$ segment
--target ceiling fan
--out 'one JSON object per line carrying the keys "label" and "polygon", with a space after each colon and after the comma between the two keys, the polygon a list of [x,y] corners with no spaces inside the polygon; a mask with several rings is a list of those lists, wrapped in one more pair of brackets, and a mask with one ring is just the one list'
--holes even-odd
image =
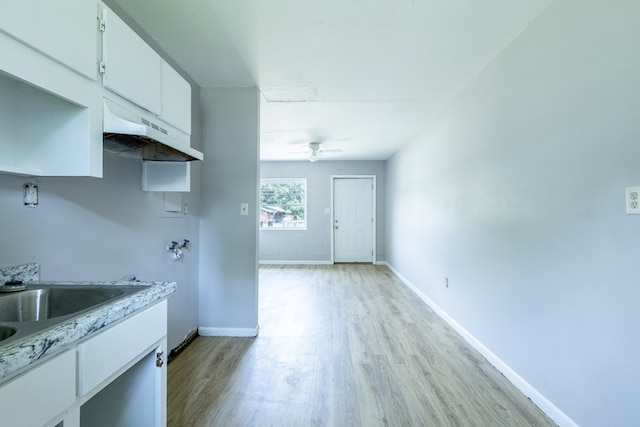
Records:
{"label": "ceiling fan", "polygon": [[320,158],[326,153],[335,152],[342,152],[341,149],[320,149],[321,142],[310,142],[307,149],[303,151],[299,151],[291,152],[289,153],[310,153],[308,158],[310,162],[316,162]]}

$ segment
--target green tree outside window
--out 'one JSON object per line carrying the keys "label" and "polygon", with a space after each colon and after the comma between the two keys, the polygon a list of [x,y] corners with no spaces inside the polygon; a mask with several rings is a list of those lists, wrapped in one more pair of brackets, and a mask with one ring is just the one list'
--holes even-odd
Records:
{"label": "green tree outside window", "polygon": [[260,227],[266,229],[306,229],[306,180],[297,179],[295,180],[261,180],[260,189],[261,204],[260,221]]}

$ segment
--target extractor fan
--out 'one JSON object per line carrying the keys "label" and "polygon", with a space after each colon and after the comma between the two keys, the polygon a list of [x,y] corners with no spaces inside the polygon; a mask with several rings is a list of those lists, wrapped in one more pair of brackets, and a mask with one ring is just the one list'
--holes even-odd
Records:
{"label": "extractor fan", "polygon": [[310,162],[316,162],[320,158],[326,153],[335,152],[342,152],[342,149],[320,149],[321,142],[309,142],[308,145],[308,149],[301,151],[289,152],[292,153],[310,153],[308,158]]}

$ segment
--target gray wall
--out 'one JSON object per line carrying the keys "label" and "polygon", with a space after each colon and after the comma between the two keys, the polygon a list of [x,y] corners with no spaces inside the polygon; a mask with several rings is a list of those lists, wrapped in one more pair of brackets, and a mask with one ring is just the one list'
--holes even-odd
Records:
{"label": "gray wall", "polygon": [[260,262],[284,262],[293,263],[316,262],[329,262],[331,258],[331,215],[324,212],[325,208],[331,208],[331,175],[375,175],[377,188],[376,195],[376,217],[377,221],[376,240],[376,257],[378,261],[385,261],[385,165],[383,161],[320,161],[313,163],[307,161],[283,162],[261,162],[260,178],[307,178],[307,209],[308,221],[307,230],[294,231],[260,230]]}
{"label": "gray wall", "polygon": [[[199,323],[201,334],[231,335],[249,335],[257,328],[258,264],[257,258],[258,236],[257,212],[256,207],[259,170],[259,91],[255,88],[217,89],[207,88],[202,90],[201,98],[203,125],[203,149],[206,161],[202,164],[202,214],[200,232],[200,278]],[[249,216],[240,216],[240,203],[249,203]]]}
{"label": "gray wall", "polygon": [[[196,329],[197,317],[192,308],[197,304],[199,225],[199,177],[192,170],[193,192],[184,194],[184,201],[189,205],[189,214],[176,218],[163,218],[158,216],[157,193],[146,193],[141,190],[141,161],[104,154],[104,178],[30,178],[0,174],[0,265],[7,266],[35,262],[41,265],[41,280],[115,280],[127,275],[134,275],[142,280],[177,281],[178,290],[169,297],[169,332],[168,343],[170,348],[177,346],[190,331]],[[39,187],[39,205],[34,208],[25,207],[22,200],[22,185],[26,182],[36,182]],[[166,247],[171,241],[187,238],[193,243],[180,261],[172,261]]]}
{"label": "gray wall", "polygon": [[389,263],[547,398],[582,426],[637,425],[637,389],[640,379],[636,356],[640,350],[640,319],[637,265],[640,257],[640,216],[626,216],[624,196],[626,186],[640,185],[640,59],[634,42],[640,39],[640,3],[631,1],[589,2],[557,0],[428,125],[427,130],[390,159],[387,171],[387,255]]}

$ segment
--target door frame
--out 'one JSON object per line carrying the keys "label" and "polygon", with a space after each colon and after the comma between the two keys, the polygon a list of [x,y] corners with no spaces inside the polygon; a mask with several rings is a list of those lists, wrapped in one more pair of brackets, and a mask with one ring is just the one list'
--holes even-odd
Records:
{"label": "door frame", "polygon": [[335,210],[334,189],[335,180],[340,179],[372,179],[372,214],[373,218],[372,225],[372,264],[377,264],[377,253],[376,249],[377,245],[376,235],[377,223],[377,217],[376,213],[377,209],[377,203],[376,196],[377,190],[376,175],[330,175],[330,209],[331,215],[330,223],[331,249],[331,264],[335,264],[335,237],[334,220],[335,222],[334,214]]}

